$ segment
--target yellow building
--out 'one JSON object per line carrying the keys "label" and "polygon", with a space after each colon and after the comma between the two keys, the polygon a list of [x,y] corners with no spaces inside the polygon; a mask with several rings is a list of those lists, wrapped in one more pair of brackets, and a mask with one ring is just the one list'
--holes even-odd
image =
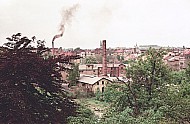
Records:
{"label": "yellow building", "polygon": [[90,91],[95,93],[95,91],[96,93],[98,89],[100,92],[104,92],[106,85],[112,83],[112,80],[110,78],[106,77],[98,77],[90,75],[84,75],[82,76],[81,76],[77,83],[78,87],[85,89],[86,91]]}

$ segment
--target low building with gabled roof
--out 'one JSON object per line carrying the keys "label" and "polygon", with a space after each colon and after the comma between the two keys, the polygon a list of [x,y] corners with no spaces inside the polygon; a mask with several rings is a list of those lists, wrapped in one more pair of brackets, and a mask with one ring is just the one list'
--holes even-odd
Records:
{"label": "low building with gabled roof", "polygon": [[113,82],[112,79],[111,79],[108,77],[100,77],[89,75],[82,75],[77,82],[77,86],[83,89],[84,90],[91,92],[95,92],[94,93],[98,91],[99,90],[100,92],[104,92],[106,85],[111,83]]}

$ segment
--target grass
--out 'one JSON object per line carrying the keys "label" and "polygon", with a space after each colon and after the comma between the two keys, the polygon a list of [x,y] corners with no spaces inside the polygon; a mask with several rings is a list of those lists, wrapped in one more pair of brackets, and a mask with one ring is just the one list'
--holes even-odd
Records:
{"label": "grass", "polygon": [[94,112],[94,114],[100,117],[106,112],[106,108],[110,105],[108,103],[96,100],[96,98],[94,97],[90,98],[86,98],[76,99],[76,102],[87,107],[92,111]]}

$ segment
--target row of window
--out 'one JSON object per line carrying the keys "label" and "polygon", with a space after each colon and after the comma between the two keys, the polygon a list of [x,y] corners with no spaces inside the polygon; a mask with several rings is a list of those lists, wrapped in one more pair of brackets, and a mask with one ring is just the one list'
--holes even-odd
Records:
{"label": "row of window", "polygon": [[[104,85],[104,81],[102,81],[102,85]],[[97,82],[97,85],[99,85],[99,82]]]}

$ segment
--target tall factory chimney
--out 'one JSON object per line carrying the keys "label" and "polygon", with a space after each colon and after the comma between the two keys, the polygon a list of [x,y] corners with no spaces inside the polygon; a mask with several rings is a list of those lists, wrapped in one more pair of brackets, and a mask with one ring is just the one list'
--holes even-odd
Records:
{"label": "tall factory chimney", "polygon": [[55,52],[54,45],[54,41],[52,41],[52,53],[54,59]]}
{"label": "tall factory chimney", "polygon": [[103,74],[103,76],[107,76],[107,59],[106,46],[106,40],[103,40],[102,43],[103,56],[102,60],[103,60],[102,70]]}

